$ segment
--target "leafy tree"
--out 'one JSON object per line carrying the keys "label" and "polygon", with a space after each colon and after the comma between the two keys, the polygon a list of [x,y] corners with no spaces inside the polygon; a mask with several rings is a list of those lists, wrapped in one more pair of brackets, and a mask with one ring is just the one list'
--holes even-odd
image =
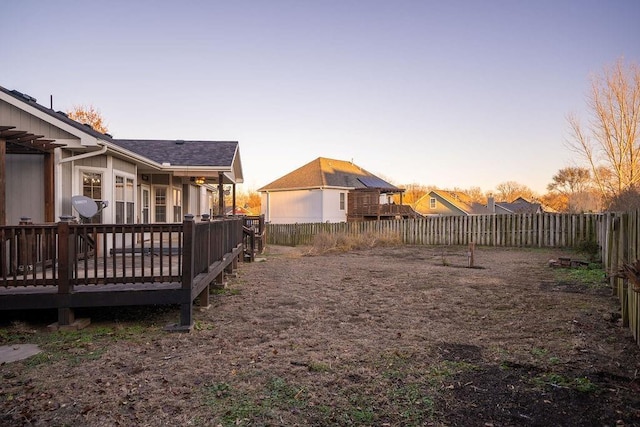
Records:
{"label": "leafy tree", "polygon": [[108,128],[99,110],[98,110],[91,105],[87,106],[81,105],[76,105],[67,114],[69,118],[83,124],[88,124],[95,130],[101,133],[108,133]]}
{"label": "leafy tree", "polygon": [[584,157],[591,171],[595,184],[604,199],[611,200],[628,188],[640,183],[640,142],[638,136],[640,129],[640,67],[636,64],[626,65],[621,58],[612,67],[605,67],[603,74],[593,77],[587,104],[590,115],[588,125],[584,127],[576,115],[569,115],[568,120],[572,133],[571,148]]}
{"label": "leafy tree", "polygon": [[541,197],[541,201],[545,207],[550,208],[558,212],[567,212],[569,203],[568,202],[568,196],[564,194],[557,192],[549,192]]}
{"label": "leafy tree", "polygon": [[[259,192],[253,191],[244,192],[239,190],[236,195],[236,206],[244,208],[248,210],[253,214],[257,215],[261,213],[261,197]],[[225,206],[231,206],[232,202],[232,195],[230,195],[225,197]]]}

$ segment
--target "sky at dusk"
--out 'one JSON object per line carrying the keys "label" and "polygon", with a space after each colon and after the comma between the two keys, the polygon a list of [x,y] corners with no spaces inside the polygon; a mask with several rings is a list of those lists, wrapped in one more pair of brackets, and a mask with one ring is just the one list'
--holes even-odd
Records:
{"label": "sky at dusk", "polygon": [[226,140],[239,141],[246,191],[256,189],[321,156],[350,161],[400,186],[415,183],[449,189],[476,187],[488,192],[504,181],[515,181],[543,194],[558,169],[576,164],[576,155],[565,146],[570,133],[566,118],[572,112],[586,120],[586,100],[591,76],[622,57],[629,62],[640,63],[640,1],[545,1],[402,1],[351,0],[175,1],[21,1],[0,1],[0,55],[0,86],[30,94],[47,107],[53,94],[54,110],[68,110],[77,104],[92,105],[101,111],[114,138]]}

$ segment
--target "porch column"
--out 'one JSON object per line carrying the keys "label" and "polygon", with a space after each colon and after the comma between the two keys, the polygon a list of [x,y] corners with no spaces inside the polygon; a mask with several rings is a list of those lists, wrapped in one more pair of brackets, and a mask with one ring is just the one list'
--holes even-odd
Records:
{"label": "porch column", "polygon": [[0,138],[0,226],[7,225],[6,222],[6,141]]}
{"label": "porch column", "polygon": [[232,186],[232,206],[233,210],[232,211],[232,215],[235,215],[236,209],[236,185],[235,182]]}
{"label": "porch column", "polygon": [[55,222],[55,192],[54,188],[55,170],[54,152],[46,152],[44,155],[44,222]]}
{"label": "porch column", "polygon": [[224,214],[224,195],[223,178],[224,176],[222,172],[219,172],[218,177],[218,206],[219,210],[218,214],[221,216],[225,215]]}

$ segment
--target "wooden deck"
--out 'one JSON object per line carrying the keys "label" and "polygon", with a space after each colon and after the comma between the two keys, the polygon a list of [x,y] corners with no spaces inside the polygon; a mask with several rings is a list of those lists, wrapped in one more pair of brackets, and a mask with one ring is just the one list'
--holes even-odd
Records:
{"label": "wooden deck", "polygon": [[224,274],[232,272],[240,259],[253,259],[262,230],[256,230],[253,220],[242,217],[232,217],[196,222],[188,216],[182,224],[138,224],[132,225],[75,224],[67,222],[43,225],[0,226],[0,284],[0,310],[33,309],[58,309],[58,325],[64,326],[74,323],[73,309],[83,307],[171,304],[179,304],[181,308],[180,321],[174,328],[178,330],[190,330],[193,321],[192,310],[194,300],[208,306],[209,285],[223,282]]}

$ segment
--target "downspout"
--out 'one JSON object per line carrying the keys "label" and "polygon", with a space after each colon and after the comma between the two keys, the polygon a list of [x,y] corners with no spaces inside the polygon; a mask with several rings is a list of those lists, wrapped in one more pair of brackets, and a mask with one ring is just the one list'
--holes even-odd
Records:
{"label": "downspout", "polygon": [[107,145],[105,144],[100,144],[102,145],[102,149],[98,151],[90,152],[77,155],[61,159],[58,162],[58,164],[67,163],[65,162],[73,161],[105,154],[107,151]]}

